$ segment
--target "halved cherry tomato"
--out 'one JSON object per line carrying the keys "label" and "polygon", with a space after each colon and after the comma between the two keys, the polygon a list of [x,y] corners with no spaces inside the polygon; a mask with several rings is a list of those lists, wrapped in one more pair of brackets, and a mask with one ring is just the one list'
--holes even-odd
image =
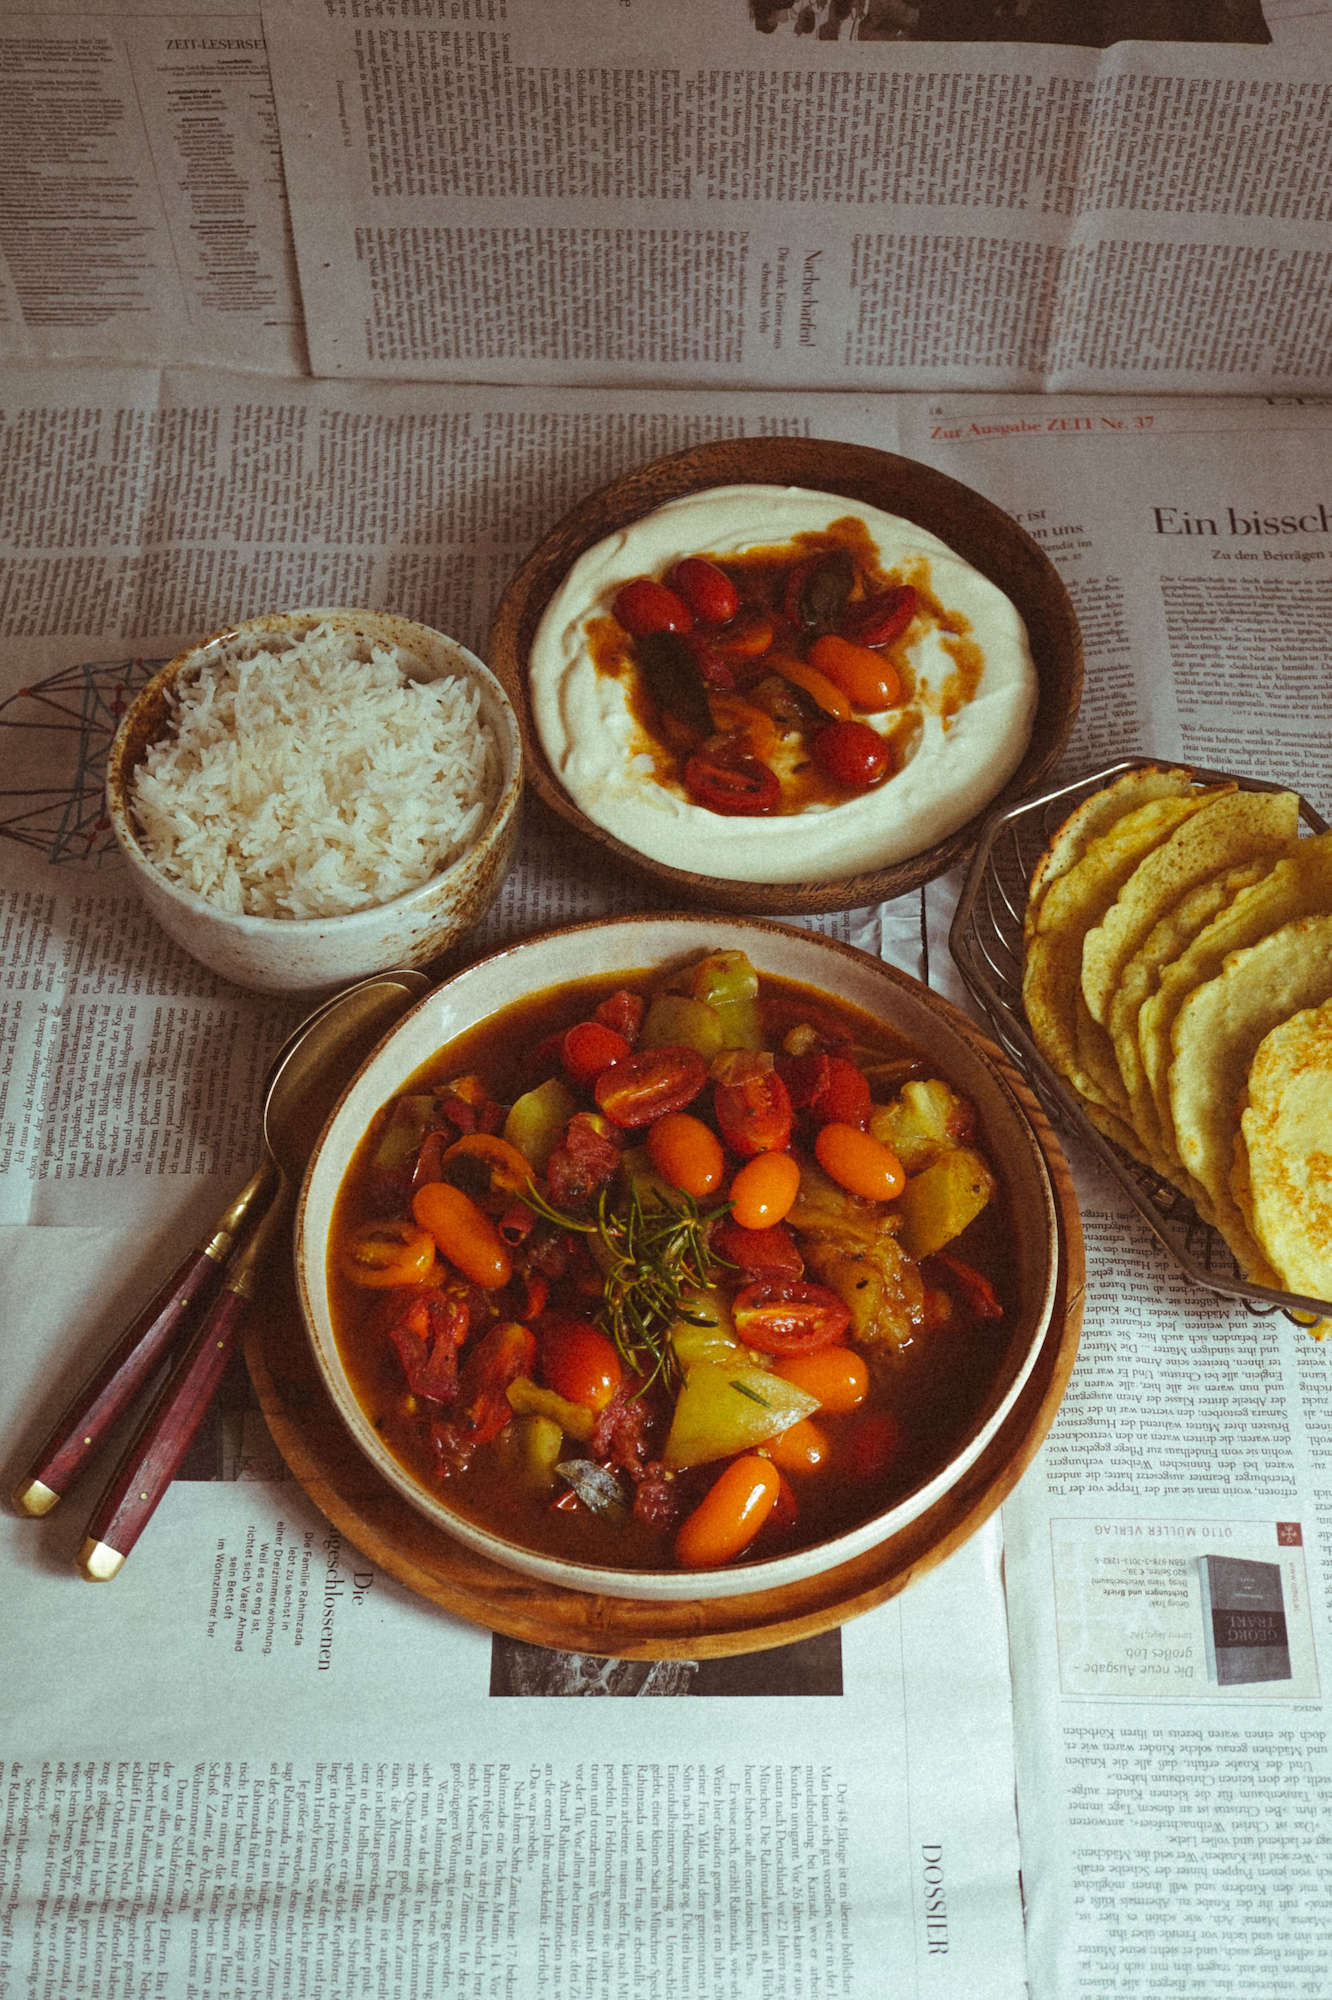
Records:
{"label": "halved cherry tomato", "polygon": [[744,753],[726,753],[704,749],[696,752],[686,762],[683,774],[686,789],[694,800],[707,809],[726,816],[758,816],[772,812],[780,801],[780,785],[775,773],[757,759]]}
{"label": "halved cherry tomato", "polygon": [[510,1255],[491,1221],[463,1191],[447,1182],[429,1182],[418,1188],[412,1199],[413,1218],[431,1235],[440,1250],[456,1269],[483,1289],[496,1289],[507,1282],[513,1270]]}
{"label": "halved cherry tomato", "polygon": [[360,1287],[382,1289],[427,1283],[435,1272],[437,1246],[428,1231],[401,1218],[367,1223],[353,1231],[343,1244],[338,1261],[343,1274]]}
{"label": "halved cherry tomato", "polygon": [[772,1064],[750,1051],[735,1051],[728,1055],[714,1083],[712,1104],[725,1143],[745,1160],[765,1151],[784,1151],[790,1139],[794,1117],[787,1088]]}
{"label": "halved cherry tomato", "polygon": [[871,1479],[880,1475],[887,1467],[897,1450],[900,1435],[897,1423],[886,1411],[866,1411],[854,1420],[854,1425],[843,1439],[838,1463],[858,1478]]}
{"label": "halved cherry tomato", "polygon": [[770,1461],[753,1453],[731,1460],[695,1510],[683,1521],[675,1540],[676,1560],[686,1568],[716,1567],[735,1558],[748,1546],[770,1515],[780,1494],[780,1475]]}
{"label": "halved cherry tomato", "polygon": [[537,1346],[532,1332],[517,1322],[501,1321],[490,1327],[467,1352],[459,1374],[456,1412],[475,1443],[485,1443],[499,1434],[514,1414],[506,1393],[509,1384],[522,1375],[530,1374]]}
{"label": "halved cherry tomato", "polygon": [[781,1222],[793,1204],[799,1188],[800,1172],[798,1163],[790,1153],[783,1151],[767,1151],[757,1155],[738,1171],[731,1184],[732,1219],[747,1230],[761,1230]]}
{"label": "halved cherry tomato", "polygon": [[733,1319],[739,1339],[762,1352],[782,1356],[805,1353],[840,1343],[850,1323],[850,1310],[831,1288],[801,1280],[762,1280],[743,1287],[733,1302]]}
{"label": "halved cherry tomato", "polygon": [[827,1463],[830,1453],[829,1439],[824,1430],[811,1419],[805,1417],[768,1441],[764,1449],[778,1468],[786,1473],[799,1474],[812,1472]]}
{"label": "halved cherry tomato", "polygon": [[848,606],[840,623],[843,635],[865,647],[887,646],[900,637],[916,614],[918,601],[916,589],[910,585],[892,586],[860,603]]}
{"label": "halved cherry tomato", "polygon": [[623,1378],[623,1365],[613,1343],[591,1322],[577,1319],[560,1319],[539,1328],[538,1350],[540,1371],[545,1384],[565,1399],[599,1413],[611,1399]]}
{"label": "halved cherry tomato", "polygon": [[866,791],[883,782],[893,771],[894,753],[892,744],[869,725],[855,720],[830,722],[811,739],[809,747],[814,760],[826,774],[849,790]]}
{"label": "halved cherry tomato", "polygon": [[585,1020],[572,1025],[560,1038],[560,1058],[563,1068],[571,1080],[581,1085],[589,1085],[601,1071],[630,1054],[630,1043],[612,1027],[594,1020]]}
{"label": "halved cherry tomato", "polygon": [[632,637],[643,637],[656,632],[686,633],[693,627],[693,617],[687,606],[675,592],[655,579],[643,577],[629,581],[617,592],[612,607],[615,618]]}
{"label": "halved cherry tomato", "polygon": [[656,1171],[673,1186],[696,1198],[712,1193],[721,1185],[725,1170],[723,1149],[715,1133],[699,1119],[686,1112],[670,1112],[657,1120],[649,1129],[646,1145],[649,1160]]}
{"label": "halved cherry tomato", "polygon": [[464,1135],[444,1149],[439,1160],[440,1178],[449,1180],[473,1196],[497,1194],[508,1195],[520,1193],[532,1180],[532,1165],[519,1148],[497,1134],[479,1132]]}
{"label": "halved cherry tomato", "polygon": [[707,1079],[707,1064],[698,1052],[682,1045],[664,1044],[632,1053],[604,1069],[595,1079],[593,1090],[600,1110],[615,1124],[623,1128],[643,1126],[671,1111],[681,1110],[698,1095]]}
{"label": "halved cherry tomato", "polygon": [[1003,1319],[1004,1309],[991,1280],[960,1257],[946,1251],[936,1253],[929,1262],[940,1267],[945,1276],[945,1283],[974,1315],[982,1319],[993,1320]]}
{"label": "halved cherry tomato", "polygon": [[824,634],[814,641],[806,653],[810,665],[829,678],[860,709],[877,711],[896,705],[901,693],[900,678],[893,664],[868,648],[835,634]]}
{"label": "halved cherry tomato", "polygon": [[667,574],[666,582],[684,602],[695,618],[704,622],[720,625],[727,623],[735,614],[739,606],[739,597],[734,583],[719,566],[703,557],[686,557],[677,562]]}
{"label": "halved cherry tomato", "polygon": [[783,1224],[753,1229],[744,1227],[731,1217],[725,1217],[713,1229],[710,1241],[712,1249],[722,1258],[751,1279],[797,1279],[803,1276],[804,1261],[794,1236]]}
{"label": "halved cherry tomato", "polygon": [[814,1147],[816,1159],[832,1179],[849,1192],[872,1200],[889,1201],[901,1194],[906,1178],[900,1161],[895,1153],[872,1134],[848,1123],[834,1121],[823,1125],[815,1136]]}
{"label": "halved cherry tomato", "polygon": [[784,1380],[816,1397],[821,1408],[831,1414],[845,1414],[861,1405],[869,1392],[869,1370],[863,1358],[850,1347],[831,1346],[777,1360],[772,1371]]}
{"label": "halved cherry tomato", "polygon": [[769,664],[785,679],[808,694],[819,709],[835,719],[852,719],[852,705],[846,694],[824,673],[808,662],[783,654],[773,658]]}

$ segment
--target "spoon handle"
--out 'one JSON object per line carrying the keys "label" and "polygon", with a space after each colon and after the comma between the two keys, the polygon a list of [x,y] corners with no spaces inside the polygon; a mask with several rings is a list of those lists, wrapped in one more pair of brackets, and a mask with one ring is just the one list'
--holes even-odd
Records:
{"label": "spoon handle", "polygon": [[127,1450],[91,1518],[76,1564],[88,1581],[105,1581],[117,1574],[164,1495],[197,1432],[239,1343],[264,1259],[288,1210],[281,1191],[230,1268],[223,1288],[197,1332],[180,1355]]}
{"label": "spoon handle", "polygon": [[13,1504],[20,1512],[36,1517],[49,1512],[167,1356],[188,1323],[214,1289],[252,1205],[270,1187],[273,1169],[266,1160],[220,1217],[210,1237],[187,1253],[179,1266],[125,1328],[116,1343],[63,1410],[13,1494]]}

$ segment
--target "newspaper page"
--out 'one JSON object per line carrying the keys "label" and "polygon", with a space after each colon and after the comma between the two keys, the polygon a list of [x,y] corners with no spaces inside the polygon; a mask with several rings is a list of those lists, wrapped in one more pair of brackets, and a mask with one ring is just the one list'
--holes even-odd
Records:
{"label": "newspaper page", "polygon": [[1266,24],[1257,6],[956,7],[943,0],[764,0],[665,11],[639,0],[562,7],[557,28],[537,0],[297,0],[266,15],[313,371],[326,376],[751,387],[1185,390],[1189,393],[1317,389],[1330,370],[1326,309],[1332,260],[1332,53],[1325,11]]}
{"label": "newspaper page", "polygon": [[133,0],[89,10],[69,0],[47,0],[45,5],[0,8],[0,354],[10,357],[170,362],[184,360],[283,374],[305,371],[304,339],[267,53],[257,8],[242,13],[191,0],[168,6]]}
{"label": "newspaper page", "polygon": [[[1087,1242],[1087,1314],[1077,1368],[1046,1445],[1004,1512],[1031,1999],[1325,1995],[1332,1987],[1332,1895],[1324,1868],[1332,1794],[1332,1486],[1332,1351],[1282,1314],[1255,1316],[1188,1283],[1169,1261],[1091,1151],[1066,1133]],[[1081,773],[1135,750],[1283,780],[1332,818],[1332,718],[1322,694],[1332,593],[1332,512],[1325,474],[1332,405],[1150,406],[961,401],[929,410],[929,447],[954,471],[1024,510],[1073,589],[1089,645],[1088,696],[1067,764]],[[1059,503],[1034,507],[1026,467],[1039,465]],[[946,928],[952,898],[940,894],[939,932]]]}
{"label": "newspaper page", "polygon": [[[165,943],[142,914],[98,827],[97,766],[125,693],[154,659],[242,614],[315,600],[391,605],[481,646],[494,601],[523,553],[580,493],[653,454],[727,432],[789,428],[908,451],[971,483],[1024,519],[1068,582],[1087,636],[1088,681],[1069,771],[1138,750],[1217,761],[1295,784],[1329,813],[1328,719],[1318,689],[1332,532],[1323,472],[1332,404],[1284,399],[762,396],[258,382],[238,375],[31,368],[4,378],[5,449],[15,470],[0,548],[0,627],[5,633],[0,1255],[15,1331],[3,1432],[11,1485],[73,1382],[250,1169],[263,1064],[299,1008],[227,988]],[[1083,1352],[1048,1446],[1004,1513],[1016,1752],[969,1673],[1004,1648],[992,1536],[928,1587],[843,1631],[840,1706],[751,1706],[754,1754],[728,1709],[685,1817],[730,1826],[752,1787],[753,1896],[763,1899],[760,1827],[798,1817],[820,1843],[848,1784],[848,1860],[768,1966],[682,1910],[671,1950],[712,1937],[722,1991],[824,1991],[845,1902],[853,1938],[847,1993],[881,1992],[883,1962],[923,1993],[1021,1993],[1026,1972],[1010,1948],[1015,1879],[1003,1814],[1015,1756],[1032,1993],[1044,2000],[1085,1992],[1254,1991],[1297,1996],[1327,1990],[1326,1908],[1314,1858],[1330,1821],[1323,1699],[1332,1534],[1316,1453],[1329,1434],[1329,1344],[1199,1297],[1148,1248],[1095,1162],[1073,1151],[1091,1271]],[[92,1594],[70,1572],[83,1506],[5,1528],[15,1605],[4,1636],[11,1689],[0,1959],[14,1993],[71,1991],[114,1933],[206,1994],[263,1992],[271,1961],[326,1965],[335,1918],[383,1907],[389,1852],[409,1900],[359,1949],[393,1952],[398,1990],[411,1993],[413,1937],[443,1928],[420,1882],[468,1824],[490,1858],[455,1892],[494,1916],[488,1949],[559,1954],[560,1976],[606,1954],[579,1887],[580,1924],[539,1840],[518,1892],[497,1881],[491,1829],[569,1824],[581,1781],[589,1831],[575,1871],[621,1903],[620,1866],[652,1884],[684,1874],[732,1908],[717,1857],[651,1848],[681,1816],[674,1747],[700,1711],[669,1709],[645,1757],[642,1724],[612,1772],[602,1740],[537,1753],[549,1702],[492,1702],[521,1668],[380,1579],[358,1599],[359,1560],[298,1497],[240,1407],[206,1455],[230,1480],[181,1480],[116,1585]],[[612,889],[534,813],[512,882],[470,946],[653,898],[630,883]],[[955,992],[945,937],[957,880],[899,904],[823,920],[828,928]],[[1253,1603],[1290,1680],[1208,1682],[1204,1587],[1226,1645],[1240,1627],[1222,1557],[1281,1602]],[[331,1710],[250,1675],[346,1672],[346,1702]],[[1197,1943],[1215,1931],[1211,1862],[1225,1852],[1225,1965],[1209,1987]],[[141,1696],[165,1601],[190,1607],[170,1626],[160,1710]],[[1278,1898],[1239,1884],[1269,1833],[1284,1871]],[[986,1795],[936,1837],[926,1804],[961,1801],[960,1770]],[[926,1949],[942,1844],[950,1950]],[[320,1670],[324,1617],[364,1640]],[[440,1689],[458,1754],[440,1780]],[[511,1740],[532,1753],[489,1783]],[[993,1915],[993,1972],[974,1971]],[[1147,1914],[1167,1863],[1169,1909]],[[1290,1941],[1274,1959],[1273,1906]],[[104,1678],[123,1659],[134,1691]],[[807,1745],[831,1742],[809,1777]]]}

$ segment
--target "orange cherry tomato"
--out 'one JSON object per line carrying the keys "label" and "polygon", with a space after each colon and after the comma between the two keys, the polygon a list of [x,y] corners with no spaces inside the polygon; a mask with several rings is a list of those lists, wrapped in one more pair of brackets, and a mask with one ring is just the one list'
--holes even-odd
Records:
{"label": "orange cherry tomato", "polygon": [[825,674],[809,663],[783,655],[773,659],[771,664],[782,677],[807,693],[819,709],[835,719],[846,720],[852,718],[852,705],[846,694]]}
{"label": "orange cherry tomato", "polygon": [[600,1022],[589,1020],[576,1023],[560,1037],[560,1061],[570,1079],[580,1085],[590,1085],[600,1072],[631,1053],[629,1042],[614,1029]]}
{"label": "orange cherry tomato", "polygon": [[714,643],[719,651],[727,660],[746,660],[759,658],[769,650],[773,643],[774,629],[770,616],[759,606],[743,606]]}
{"label": "orange cherry tomato", "polygon": [[436,1264],[436,1244],[428,1232],[402,1218],[364,1224],[351,1233],[340,1248],[338,1262],[343,1275],[363,1288],[384,1289],[424,1284],[433,1277]]}
{"label": "orange cherry tomato", "polygon": [[647,1125],[668,1112],[682,1109],[698,1095],[707,1079],[707,1064],[698,1052],[682,1045],[662,1044],[627,1055],[598,1074],[592,1087],[600,1110],[617,1126],[629,1128]]}
{"label": "orange cherry tomato", "polygon": [[900,679],[892,663],[866,647],[835,634],[823,634],[809,647],[807,657],[809,664],[828,677],[848,698],[855,707],[867,711],[878,711],[894,706],[900,698],[901,688]]}
{"label": "orange cherry tomato", "polygon": [[652,1167],[671,1185],[696,1198],[711,1194],[721,1185],[725,1169],[723,1149],[714,1132],[699,1119],[686,1112],[671,1112],[658,1119],[648,1130],[646,1149]]}
{"label": "orange cherry tomato", "polygon": [[759,1153],[737,1172],[731,1184],[730,1195],[733,1219],[742,1227],[752,1230],[764,1229],[782,1221],[794,1202],[799,1187],[800,1173],[798,1162],[789,1152],[771,1152]]}
{"label": "orange cherry tomato", "polygon": [[799,1420],[768,1441],[764,1449],[779,1469],[790,1474],[802,1474],[815,1471],[827,1463],[830,1453],[829,1441],[825,1432],[810,1418]]}
{"label": "orange cherry tomato", "polygon": [[897,1424],[887,1412],[869,1411],[858,1417],[848,1435],[843,1439],[838,1463],[855,1477],[868,1480],[879,1476],[886,1470],[897,1449],[900,1435]]}
{"label": "orange cherry tomato", "polygon": [[866,791],[885,781],[893,773],[895,755],[893,742],[867,723],[853,720],[830,721],[811,738],[809,748],[813,761],[838,784],[852,791]]}
{"label": "orange cherry tomato", "polygon": [[872,1134],[848,1123],[833,1121],[822,1126],[815,1137],[814,1150],[819,1163],[833,1180],[849,1192],[872,1200],[887,1201],[897,1197],[905,1185],[905,1173],[896,1155]]}
{"label": "orange cherry tomato", "polygon": [[676,1559],[685,1568],[717,1567],[731,1560],[747,1547],[771,1514],[780,1493],[780,1475],[769,1459],[748,1453],[731,1461],[678,1531],[675,1544]]}
{"label": "orange cherry tomato", "polygon": [[831,1414],[845,1414],[860,1406],[868,1395],[869,1373],[865,1360],[850,1347],[830,1346],[817,1351],[781,1358],[774,1363],[774,1372],[784,1380],[816,1397],[821,1409]]}
{"label": "orange cherry tomato", "polygon": [[413,1218],[431,1235],[439,1249],[461,1274],[484,1289],[495,1289],[507,1283],[512,1271],[510,1255],[491,1221],[463,1191],[447,1182],[427,1182],[415,1191],[412,1202]]}
{"label": "orange cherry tomato", "polygon": [[589,1321],[568,1318],[542,1327],[539,1337],[539,1359],[541,1374],[546,1385],[568,1401],[598,1412],[608,1404],[623,1378],[623,1365],[613,1343]]}

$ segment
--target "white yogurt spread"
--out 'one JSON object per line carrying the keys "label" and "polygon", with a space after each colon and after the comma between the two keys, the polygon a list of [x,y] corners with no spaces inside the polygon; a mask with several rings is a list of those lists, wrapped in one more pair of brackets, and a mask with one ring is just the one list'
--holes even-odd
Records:
{"label": "white yogurt spread", "polygon": [[[609,833],[650,858],[691,871],[739,881],[818,882],[885,866],[912,856],[956,830],[992,798],[1017,768],[1029,739],[1037,698],[1037,679],[1024,623],[1008,597],[930,532],[906,520],[837,496],[796,488],[738,485],[708,489],[667,504],[584,552],[552,598],[535,635],[529,663],[530,698],[537,732],[552,768],[582,812]],[[587,642],[588,620],[608,616],[616,590],[635,576],[658,576],[685,555],[731,556],[822,530],[851,515],[865,524],[885,573],[927,589],[982,657],[973,697],[950,715],[945,713],[959,666],[934,618],[915,620],[904,653],[913,690],[902,707],[858,718],[898,738],[903,767],[878,787],[832,805],[810,805],[796,813],[748,817],[718,816],[655,775],[621,679],[597,670]]]}

